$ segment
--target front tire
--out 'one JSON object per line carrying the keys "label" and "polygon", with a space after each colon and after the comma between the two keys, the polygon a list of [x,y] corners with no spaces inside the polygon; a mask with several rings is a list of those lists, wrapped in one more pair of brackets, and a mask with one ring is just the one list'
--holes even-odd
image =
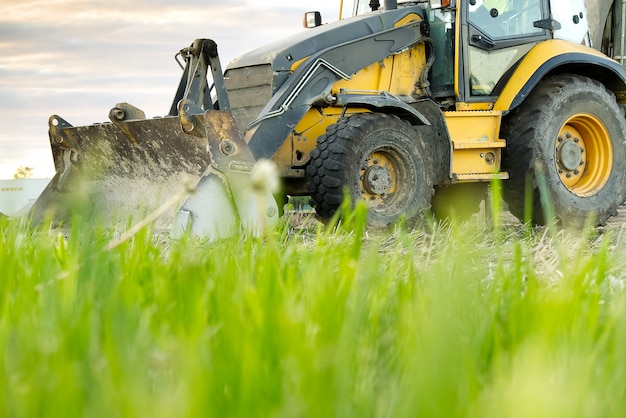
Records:
{"label": "front tire", "polygon": [[308,186],[311,197],[311,203],[322,221],[330,220],[342,204],[346,189],[353,205],[361,199],[368,205],[368,225],[376,227],[386,227],[402,219],[413,221],[430,208],[430,201],[434,191],[431,175],[432,160],[425,144],[417,131],[407,122],[394,115],[375,113],[362,113],[343,118],[328,128],[326,134],[319,137],[316,149],[311,152],[311,161],[306,171],[310,179]]}
{"label": "front tire", "polygon": [[[615,96],[597,81],[577,75],[560,75],[547,78],[538,85],[532,95],[506,118],[503,131],[508,144],[503,156],[503,166],[510,174],[510,180],[504,183],[503,194],[512,214],[521,219],[542,225],[550,221],[546,215],[553,215],[562,225],[583,226],[590,218],[595,225],[603,225],[609,217],[616,214],[626,195],[626,123],[623,110],[616,101]],[[546,190],[541,196],[541,188]]]}

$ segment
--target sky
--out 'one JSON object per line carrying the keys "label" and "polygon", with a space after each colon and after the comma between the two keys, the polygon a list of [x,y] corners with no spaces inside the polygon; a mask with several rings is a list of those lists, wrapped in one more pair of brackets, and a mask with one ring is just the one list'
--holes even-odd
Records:
{"label": "sky", "polygon": [[167,115],[182,72],[174,59],[176,53],[197,38],[210,38],[216,40],[223,67],[234,58],[257,47],[301,31],[303,12],[314,10],[321,11],[324,23],[337,20],[340,0],[227,0],[188,0],[184,1],[162,0],[0,0],[0,179],[11,179],[19,166],[32,167],[35,178],[53,177],[54,171],[48,136],[48,118],[55,113],[75,126],[108,121],[108,110],[119,102],[128,102],[141,109],[150,117]]}

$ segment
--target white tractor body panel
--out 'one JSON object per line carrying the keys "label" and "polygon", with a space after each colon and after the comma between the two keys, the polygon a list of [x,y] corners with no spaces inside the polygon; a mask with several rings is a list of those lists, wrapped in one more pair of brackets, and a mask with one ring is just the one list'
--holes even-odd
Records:
{"label": "white tractor body panel", "polygon": [[554,37],[558,39],[568,40],[574,43],[591,46],[588,18],[584,0],[569,0],[565,2],[561,0],[553,0],[551,3],[552,18],[560,24],[562,27],[554,32]]}

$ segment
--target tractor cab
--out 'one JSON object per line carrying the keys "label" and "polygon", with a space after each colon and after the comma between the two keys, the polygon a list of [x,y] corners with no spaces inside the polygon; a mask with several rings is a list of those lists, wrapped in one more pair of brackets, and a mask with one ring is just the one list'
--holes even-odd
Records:
{"label": "tractor cab", "polygon": [[431,29],[431,37],[434,44],[435,60],[429,77],[433,96],[441,98],[456,96],[456,102],[470,103],[475,102],[495,102],[500,95],[508,74],[514,70],[522,57],[526,56],[535,45],[549,39],[564,39],[580,45],[590,46],[589,30],[583,0],[556,3],[539,0],[474,0],[414,2],[384,3],[368,0],[354,0],[352,16],[381,11],[391,7],[403,7],[419,5],[426,9]]}

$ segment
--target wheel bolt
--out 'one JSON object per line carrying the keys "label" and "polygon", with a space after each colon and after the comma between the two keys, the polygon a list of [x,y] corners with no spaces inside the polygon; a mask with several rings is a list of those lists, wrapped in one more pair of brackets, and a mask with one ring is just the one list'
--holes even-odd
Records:
{"label": "wheel bolt", "polygon": [[558,142],[562,142],[563,140],[563,139],[560,135],[558,138]]}
{"label": "wheel bolt", "polygon": [[580,171],[579,170],[575,170],[574,173],[575,175],[579,175],[580,173]]}
{"label": "wheel bolt", "polygon": [[569,178],[573,177],[572,176],[571,173],[567,173],[566,177]]}
{"label": "wheel bolt", "polygon": [[569,139],[573,136],[568,132],[566,134],[566,138]]}
{"label": "wheel bolt", "polygon": [[579,143],[580,139],[579,141],[579,138],[575,138],[574,141],[575,143]]}

